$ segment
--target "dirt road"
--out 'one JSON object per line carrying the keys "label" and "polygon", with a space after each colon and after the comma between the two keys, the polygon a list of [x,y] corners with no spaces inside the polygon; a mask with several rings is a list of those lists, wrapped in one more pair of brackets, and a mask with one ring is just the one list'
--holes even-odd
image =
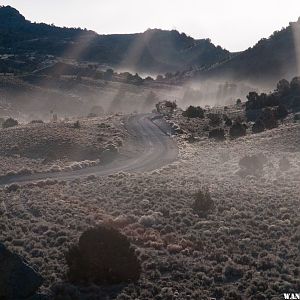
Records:
{"label": "dirt road", "polygon": [[78,170],[49,173],[39,173],[27,175],[16,175],[0,179],[0,185],[15,183],[26,183],[41,180],[51,179],[64,180],[70,180],[91,175],[103,176],[112,174],[120,171],[131,172],[142,172],[154,170],[174,161],[177,157],[178,153],[178,149],[174,140],[170,137],[171,133],[171,130],[166,122],[156,114],[139,114],[137,115],[132,115],[127,117],[124,124],[131,137],[131,143],[130,147],[135,150],[135,154],[126,156],[122,155],[118,155],[113,161],[104,165],[99,165]]}

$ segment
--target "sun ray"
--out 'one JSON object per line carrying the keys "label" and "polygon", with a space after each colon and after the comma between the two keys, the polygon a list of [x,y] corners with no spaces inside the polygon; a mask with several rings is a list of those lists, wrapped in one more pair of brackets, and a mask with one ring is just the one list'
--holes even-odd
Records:
{"label": "sun ray", "polygon": [[296,57],[296,61],[297,75],[300,76],[300,17],[297,22],[291,23],[294,39],[295,53]]}

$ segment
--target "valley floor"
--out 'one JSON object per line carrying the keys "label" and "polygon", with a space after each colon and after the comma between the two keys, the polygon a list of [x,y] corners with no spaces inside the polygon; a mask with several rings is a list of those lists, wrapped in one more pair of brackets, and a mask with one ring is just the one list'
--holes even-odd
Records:
{"label": "valley floor", "polygon": [[[282,299],[285,292],[296,292],[300,290],[300,221],[299,217],[300,197],[299,193],[300,179],[300,124],[290,123],[273,130],[231,141],[215,142],[205,138],[191,144],[176,136],[180,150],[179,160],[153,172],[131,174],[122,172],[104,177],[93,176],[68,182],[51,182],[21,187],[11,193],[2,187],[0,194],[2,215],[0,219],[1,238],[10,249],[24,256],[46,279],[41,292],[48,293],[51,289],[55,299],[227,299]],[[64,254],[70,244],[74,243],[85,229],[100,223],[107,223],[118,228],[127,235],[136,247],[143,266],[142,278],[137,284],[110,288],[79,288],[63,282],[66,269]],[[200,217],[192,210],[193,194],[199,190],[208,188],[216,207],[205,217]],[[258,155],[263,163],[263,168],[247,173],[240,171],[239,160],[248,155]],[[288,161],[286,169],[278,166],[284,156]]]}

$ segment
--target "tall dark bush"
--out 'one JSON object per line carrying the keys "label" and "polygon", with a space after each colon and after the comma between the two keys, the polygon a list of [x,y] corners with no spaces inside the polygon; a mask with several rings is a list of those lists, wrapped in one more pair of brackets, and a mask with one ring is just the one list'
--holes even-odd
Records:
{"label": "tall dark bush", "polygon": [[219,126],[222,122],[222,118],[220,114],[214,113],[209,113],[208,115],[209,121],[209,125],[214,126]]}
{"label": "tall dark bush", "polygon": [[278,123],[276,117],[276,111],[270,108],[265,108],[261,114],[259,118],[263,121],[264,124],[266,129],[272,129],[278,127]]}
{"label": "tall dark bush", "polygon": [[69,270],[68,268],[67,278],[73,283],[115,284],[125,282],[134,282],[139,279],[141,271],[141,266],[127,237],[122,234],[114,228],[103,226],[99,226],[85,231],[80,237],[78,245],[73,245],[66,254],[66,259]]}
{"label": "tall dark bush", "polygon": [[236,138],[241,137],[246,135],[246,128],[245,124],[243,124],[239,122],[236,122],[230,127],[229,134],[231,138]]}
{"label": "tall dark bush", "polygon": [[225,125],[228,126],[232,126],[232,120],[226,115],[224,115],[223,118],[224,122],[225,120]]}
{"label": "tall dark bush", "polygon": [[265,130],[265,126],[263,121],[260,119],[259,119],[253,124],[252,128],[252,132],[255,133],[259,133],[264,131]]}
{"label": "tall dark bush", "polygon": [[221,141],[225,140],[225,132],[223,128],[214,128],[216,129],[212,129],[209,133],[209,138],[211,138]]}
{"label": "tall dark bush", "polygon": [[183,116],[185,117],[192,118],[204,118],[204,111],[200,106],[194,107],[196,106],[190,106],[183,112]]}
{"label": "tall dark bush", "polygon": [[288,111],[284,105],[281,104],[276,108],[275,113],[275,117],[278,119],[283,119],[287,117],[288,113]]}
{"label": "tall dark bush", "polygon": [[12,118],[10,118],[6,119],[2,124],[2,127],[5,128],[13,127],[18,125],[18,121]]}
{"label": "tall dark bush", "polygon": [[194,193],[194,202],[192,206],[193,210],[200,216],[205,216],[208,212],[214,208],[214,202],[208,190],[204,191],[199,190],[195,195]]}

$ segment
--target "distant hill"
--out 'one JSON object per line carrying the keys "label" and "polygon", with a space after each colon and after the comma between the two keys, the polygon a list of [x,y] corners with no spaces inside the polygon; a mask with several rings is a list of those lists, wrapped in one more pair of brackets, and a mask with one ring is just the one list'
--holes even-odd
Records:
{"label": "distant hill", "polygon": [[127,34],[99,35],[93,31],[77,28],[62,28],[42,23],[33,23],[27,20],[15,9],[9,6],[0,6],[0,73],[15,73],[30,72],[48,66],[57,58],[72,59],[79,62],[84,61],[98,64],[116,69],[147,73],[167,73],[166,80],[175,83],[181,83],[190,79],[217,79],[229,81],[247,81],[251,83],[272,85],[282,78],[290,79],[300,73],[300,21],[292,23],[286,28],[276,32],[267,39],[260,40],[255,46],[239,53],[231,53],[219,46],[213,45],[209,39],[195,39],[175,30],[169,31],[157,29],[149,29],[143,33]]}
{"label": "distant hill", "polygon": [[9,6],[2,6],[0,9],[0,54],[25,54],[32,53],[35,55],[52,55],[61,57],[95,62],[107,65],[116,68],[126,68],[134,71],[163,73],[189,69],[194,67],[201,68],[206,68],[221,61],[228,60],[231,56],[230,52],[212,44],[209,39],[203,39],[197,40],[175,30],[169,31],[154,29],[150,29],[143,33],[129,34],[99,35],[93,31],[83,30],[79,28],[62,28],[41,23],[39,24],[28,21],[15,9]]}
{"label": "distant hill", "polygon": [[215,65],[205,70],[193,72],[192,77],[209,78],[224,78],[237,81],[243,80],[247,80],[254,83],[272,83],[277,82],[280,78],[285,78],[289,79],[296,75],[300,74],[300,17],[298,21],[291,23],[288,27],[274,33],[267,39],[265,38],[261,40],[253,47],[232,57],[226,61]]}

